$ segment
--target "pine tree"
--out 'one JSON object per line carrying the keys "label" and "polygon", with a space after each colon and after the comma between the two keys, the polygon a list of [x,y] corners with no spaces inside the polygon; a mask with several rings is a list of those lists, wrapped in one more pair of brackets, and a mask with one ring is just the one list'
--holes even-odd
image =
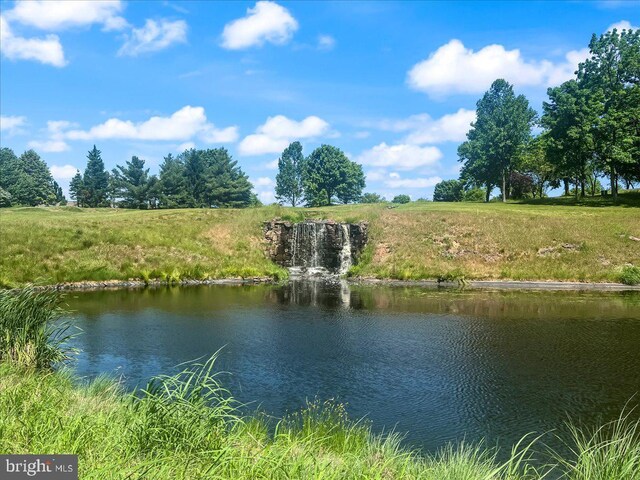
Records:
{"label": "pine tree", "polygon": [[83,206],[90,207],[100,207],[109,206],[109,200],[108,196],[109,190],[109,174],[105,169],[100,150],[94,145],[93,149],[88,152],[88,161],[83,178],[84,192]]}
{"label": "pine tree", "polygon": [[81,172],[77,171],[70,183],[69,189],[70,197],[75,200],[78,207],[84,207],[85,195],[84,182]]}
{"label": "pine tree", "polygon": [[160,174],[157,188],[159,204],[161,208],[180,208],[189,206],[185,165],[182,159],[182,155],[177,158],[170,154],[165,157],[160,167]]}
{"label": "pine tree", "polygon": [[118,203],[122,208],[143,209],[149,208],[149,200],[148,196],[149,190],[149,169],[144,168],[145,161],[134,155],[131,160],[126,162],[126,166],[117,166],[113,171],[112,177],[114,189],[114,197],[117,199],[123,199]]}
{"label": "pine tree", "polygon": [[276,188],[275,186],[276,199],[289,203],[294,207],[301,201],[303,194],[302,176],[304,164],[304,159],[301,143],[297,141],[290,144],[283,152],[278,161],[278,167],[279,171],[276,177]]}
{"label": "pine tree", "polygon": [[54,181],[46,164],[34,150],[28,150],[18,157],[9,149],[4,148],[0,154],[0,168],[2,172],[0,178],[0,185],[10,196],[12,204],[33,206],[42,205],[50,205],[56,203],[56,193],[53,186]]}

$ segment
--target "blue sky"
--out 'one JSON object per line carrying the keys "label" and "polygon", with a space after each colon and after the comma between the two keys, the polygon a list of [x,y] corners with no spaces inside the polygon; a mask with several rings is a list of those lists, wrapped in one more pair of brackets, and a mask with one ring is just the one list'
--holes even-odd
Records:
{"label": "blue sky", "polygon": [[271,203],[278,155],[293,139],[302,141],[306,155],[323,142],[336,145],[365,167],[368,191],[388,196],[407,192],[413,199],[431,196],[435,182],[459,175],[456,151],[474,117],[474,104],[495,78],[506,78],[540,111],[547,87],[570,78],[578,62],[584,59],[591,33],[602,33],[613,26],[633,28],[640,24],[639,1],[548,2],[293,2],[87,1],[51,1],[1,2],[0,143],[19,153],[31,147],[40,153],[64,189],[77,168],[84,169],[87,151],[96,143],[109,170],[138,154],[156,174],[163,156],[189,148],[226,147],[250,177],[262,201]]}

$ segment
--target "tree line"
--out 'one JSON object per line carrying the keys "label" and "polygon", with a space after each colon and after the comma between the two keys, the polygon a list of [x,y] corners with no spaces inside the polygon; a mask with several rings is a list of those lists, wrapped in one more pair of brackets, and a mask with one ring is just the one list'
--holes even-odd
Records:
{"label": "tree line", "polygon": [[[443,181],[435,187],[434,200],[447,201],[479,200],[478,188],[484,189],[484,200],[489,201],[493,189],[499,188],[501,199],[543,197],[549,188],[564,187],[564,194],[580,196],[601,194],[600,178],[607,177],[609,181],[609,194],[616,200],[620,184],[629,189],[640,180],[640,30],[623,30],[619,33],[616,29],[599,36],[593,35],[589,45],[589,57],[580,64],[574,78],[547,91],[549,99],[543,103],[543,114],[539,118],[524,95],[515,95],[512,85],[502,79],[497,79],[477,103],[476,120],[458,150],[459,161],[463,163],[459,180]],[[534,126],[542,127],[542,132],[536,136],[531,135]]]}

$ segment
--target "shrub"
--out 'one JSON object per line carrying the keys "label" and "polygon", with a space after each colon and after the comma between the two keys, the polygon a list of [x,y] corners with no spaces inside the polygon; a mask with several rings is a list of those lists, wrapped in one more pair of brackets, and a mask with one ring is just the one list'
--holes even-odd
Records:
{"label": "shrub", "polygon": [[444,180],[435,185],[434,189],[433,200],[437,202],[455,202],[462,201],[463,197],[463,184],[458,180],[452,179],[454,180]]}
{"label": "shrub", "polygon": [[404,204],[408,203],[412,200],[411,199],[408,195],[404,194],[400,194],[402,195],[398,195],[393,198],[392,203],[400,204]]}
{"label": "shrub", "polygon": [[640,285],[640,267],[634,266],[625,266],[622,271],[620,275],[620,279],[621,283],[628,285]]}

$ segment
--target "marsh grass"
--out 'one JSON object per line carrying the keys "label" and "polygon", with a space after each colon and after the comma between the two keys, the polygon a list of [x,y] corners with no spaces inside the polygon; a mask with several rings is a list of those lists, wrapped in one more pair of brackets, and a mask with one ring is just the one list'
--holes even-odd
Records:
{"label": "marsh grass", "polygon": [[63,362],[69,359],[72,350],[64,346],[72,336],[71,325],[67,322],[59,320],[64,312],[60,307],[61,298],[59,292],[49,289],[37,290],[29,286],[21,289],[0,290],[0,361],[27,367],[38,368],[51,368],[54,364]]}
{"label": "marsh grass", "polygon": [[31,370],[0,362],[0,443],[0,451],[16,453],[51,451],[79,454],[80,478],[100,479],[114,478],[194,479],[198,478],[253,479],[337,479],[514,480],[561,478],[572,480],[636,480],[640,471],[639,425],[627,416],[594,431],[573,427],[567,444],[571,446],[569,456],[550,455],[551,462],[542,467],[538,452],[539,438],[528,436],[513,448],[506,461],[497,461],[497,450],[478,444],[449,445],[432,455],[420,454],[401,445],[401,437],[394,433],[379,435],[373,433],[369,423],[350,421],[341,405],[315,402],[273,425],[265,415],[257,414],[247,416],[224,388],[215,370],[215,356],[206,361],[187,365],[177,375],[156,377],[143,390],[125,393],[117,382],[103,378],[85,384],[65,370],[54,372]]}

